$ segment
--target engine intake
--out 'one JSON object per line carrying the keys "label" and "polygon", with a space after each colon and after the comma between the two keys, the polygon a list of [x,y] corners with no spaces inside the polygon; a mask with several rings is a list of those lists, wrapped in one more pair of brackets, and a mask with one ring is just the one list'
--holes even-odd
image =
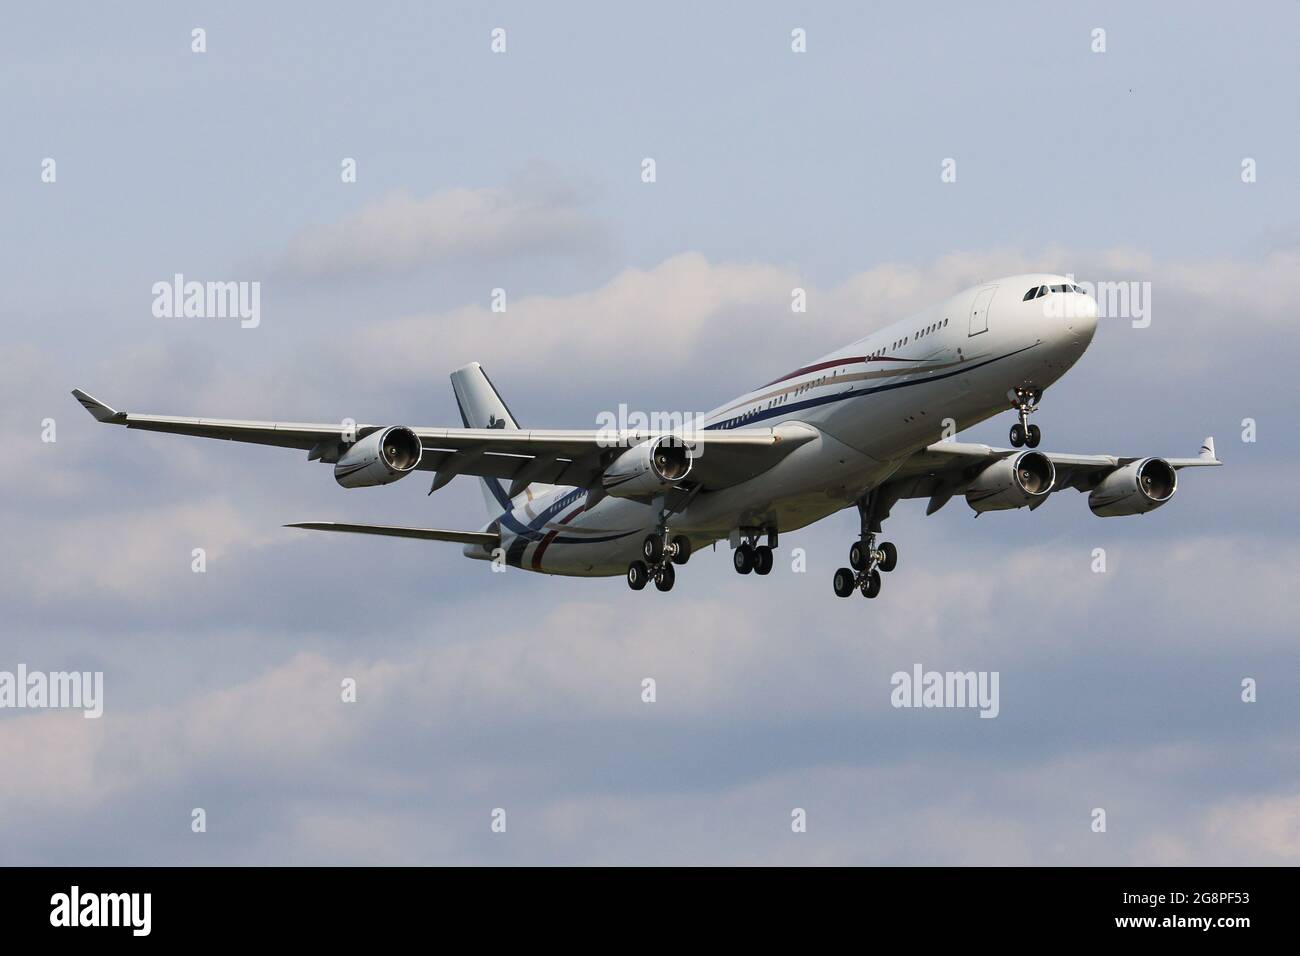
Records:
{"label": "engine intake", "polygon": [[1177,483],[1176,470],[1166,461],[1159,458],[1149,458],[1130,463],[1109,473],[1089,494],[1089,507],[1096,516],[1126,516],[1146,513],[1159,507],[1171,499],[1176,491]]}
{"label": "engine intake", "polygon": [[1046,455],[1036,451],[1025,451],[1013,457],[1001,459],[988,466],[974,478],[965,493],[967,504],[978,513],[996,510],[1017,509],[1045,499],[1052,491],[1055,481],[1055,467]]}
{"label": "engine intake", "polygon": [[624,498],[644,498],[660,494],[687,477],[692,467],[693,459],[687,446],[674,436],[664,436],[643,442],[622,453],[606,470],[601,478],[602,487],[609,496]]}
{"label": "engine intake", "polygon": [[404,426],[391,426],[372,433],[351,445],[335,464],[334,477],[338,484],[345,488],[371,487],[391,483],[408,474],[418,466],[423,451],[419,437],[409,428]]}

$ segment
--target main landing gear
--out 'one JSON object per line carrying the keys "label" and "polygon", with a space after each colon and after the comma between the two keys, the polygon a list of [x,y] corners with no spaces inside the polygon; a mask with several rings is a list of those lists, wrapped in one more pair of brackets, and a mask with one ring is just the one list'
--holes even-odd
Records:
{"label": "main landing gear", "polygon": [[876,492],[872,492],[858,502],[861,525],[860,539],[851,546],[849,554],[850,568],[840,568],[835,572],[833,583],[835,595],[846,598],[858,589],[866,598],[875,598],[880,592],[882,582],[880,574],[892,571],[897,566],[898,554],[896,546],[890,542],[881,542],[877,547],[876,536],[881,530],[881,503]]}
{"label": "main landing gear", "polygon": [[836,596],[847,597],[856,589],[868,598],[874,598],[879,594],[882,582],[880,573],[893,571],[897,564],[897,547],[891,542],[882,542],[877,548],[874,534],[870,533],[861,540],[853,544],[850,549],[850,568],[840,568],[835,573],[833,584]]}
{"label": "main landing gear", "polygon": [[685,565],[691,554],[691,542],[685,535],[670,536],[666,528],[662,531],[647,535],[643,542],[642,549],[643,560],[634,560],[629,565],[627,573],[628,586],[634,590],[642,590],[652,578],[657,589],[663,592],[671,590],[675,582],[675,571],[673,565]]}
{"label": "main landing gear", "polygon": [[1012,405],[1017,410],[1018,422],[1010,428],[1009,439],[1013,447],[1023,447],[1036,448],[1041,440],[1041,431],[1038,426],[1029,424],[1028,419],[1029,414],[1036,410],[1042,395],[1041,389],[1026,387],[1017,387],[1008,391],[1007,396]]}
{"label": "main landing gear", "polygon": [[[768,575],[774,566],[774,549],[777,545],[777,532],[773,529],[742,530],[743,541],[733,550],[733,565],[736,571],[741,574],[755,573],[759,575]],[[757,543],[765,533],[767,541],[763,544]]]}

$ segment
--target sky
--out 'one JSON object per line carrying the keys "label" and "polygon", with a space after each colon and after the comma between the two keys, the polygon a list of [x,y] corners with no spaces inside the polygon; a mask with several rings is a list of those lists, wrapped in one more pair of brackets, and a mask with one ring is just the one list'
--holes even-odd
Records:
{"label": "sky", "polygon": [[[650,7],[588,3],[21,5],[6,12],[0,42],[3,375],[0,414],[11,450],[0,483],[0,670],[103,672],[103,717],[69,710],[0,710],[0,864],[1298,864],[1300,859],[1300,677],[1297,661],[1294,362],[1300,269],[1297,7],[1289,3],[855,5],[667,2]],[[1151,325],[1104,318],[1092,347],[1035,414],[1048,450],[1189,456],[1212,434],[1225,468],[1182,473],[1175,501],[1143,518],[1099,519],[1068,489],[1037,510],[974,516],[960,500],[927,519],[922,501],[899,504],[884,529],[901,554],[876,601],[835,599],[830,583],[857,531],[852,511],[783,537],[770,577],[736,576],[725,547],[695,554],[670,594],[631,592],[620,578],[571,581],[465,561],[454,544],[306,534],[281,525],[311,519],[475,529],[488,519],[475,481],[461,477],[429,498],[421,478],[349,492],[299,452],[101,428],[68,393],[75,386],[130,412],[283,420],[458,424],[448,372],[479,360],[525,426],[595,428],[601,411],[704,410],[965,287],[1000,275],[1039,270],[1150,286]],[[892,707],[891,675],[914,667],[1000,674],[1000,713]],[[260,320],[155,317],[154,283],[186,279],[260,283]],[[1010,412],[961,436],[1004,444]],[[791,313],[793,288],[807,290],[807,313]]]}

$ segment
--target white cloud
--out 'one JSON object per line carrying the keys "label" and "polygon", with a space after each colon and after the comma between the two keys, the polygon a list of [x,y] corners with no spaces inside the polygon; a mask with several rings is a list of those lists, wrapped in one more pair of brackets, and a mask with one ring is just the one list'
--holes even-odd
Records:
{"label": "white cloud", "polygon": [[47,519],[27,538],[28,548],[8,552],[0,565],[5,572],[0,591],[15,597],[23,596],[38,604],[62,600],[70,591],[103,599],[134,601],[154,597],[181,571],[191,575],[192,550],[202,548],[210,565],[284,538],[276,536],[276,522],[254,523],[246,510],[220,498],[130,509],[109,509],[61,522]]}
{"label": "white cloud", "polygon": [[587,248],[599,238],[602,229],[570,193],[521,186],[509,188],[451,188],[417,198],[401,191],[367,204],[336,222],[311,226],[299,231],[289,242],[280,266],[288,273],[311,277],[340,274],[397,271],[446,263],[523,256],[546,256]]}
{"label": "white cloud", "polygon": [[1202,825],[1206,838],[1212,840],[1226,853],[1230,853],[1239,860],[1270,864],[1295,865],[1300,862],[1300,793],[1279,796],[1243,797],[1206,812]]}

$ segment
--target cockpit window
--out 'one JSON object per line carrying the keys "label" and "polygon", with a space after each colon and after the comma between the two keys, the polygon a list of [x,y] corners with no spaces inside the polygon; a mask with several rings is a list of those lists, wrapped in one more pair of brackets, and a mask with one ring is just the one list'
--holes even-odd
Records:
{"label": "cockpit window", "polygon": [[1030,289],[1025,294],[1022,301],[1028,301],[1052,293],[1071,293],[1087,295],[1087,290],[1077,284],[1067,283],[1049,286],[1045,285]]}
{"label": "cockpit window", "polygon": [[1052,293],[1073,293],[1086,295],[1087,291],[1079,285],[1068,283],[1061,285],[1041,286],[1031,289],[1025,293],[1022,301],[1028,301]]}

